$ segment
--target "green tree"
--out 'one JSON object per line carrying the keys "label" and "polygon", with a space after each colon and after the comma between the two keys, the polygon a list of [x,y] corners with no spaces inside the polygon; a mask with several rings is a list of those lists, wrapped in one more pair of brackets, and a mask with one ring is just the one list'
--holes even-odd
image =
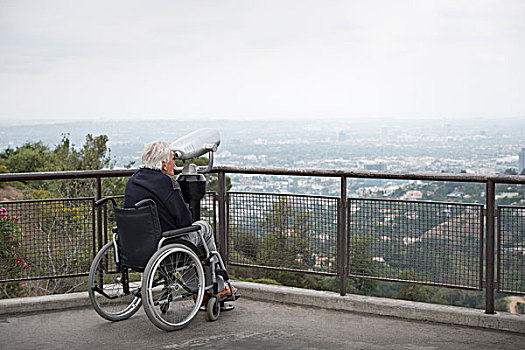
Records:
{"label": "green tree", "polygon": [[[394,298],[399,299],[414,301],[426,302],[430,295],[428,287],[422,286],[412,283],[402,283],[401,288],[394,291],[393,296]],[[411,269],[406,269],[400,274],[400,278],[406,280],[416,280],[415,274]]]}
{"label": "green tree", "polygon": [[250,264],[254,264],[256,260],[259,253],[259,241],[256,234],[247,230],[243,230],[239,227],[232,227],[229,234],[230,234],[232,245],[232,250],[235,252],[240,254],[240,260],[246,260],[243,262]]}
{"label": "green tree", "polygon": [[[80,148],[76,148],[70,141],[69,134],[63,134],[60,142],[52,149],[40,141],[36,142],[28,142],[19,147],[6,149],[0,155],[0,168],[5,172],[29,172],[52,171],[85,170],[95,170],[113,167],[114,163],[111,159],[111,152],[107,145],[109,138],[105,135],[95,136],[91,134],[86,135],[85,142]],[[93,196],[95,192],[95,184],[93,179],[43,181],[27,183],[25,192],[27,198],[67,198]],[[104,187],[110,195],[123,194],[126,180],[118,178],[104,179]]]}
{"label": "green tree", "polygon": [[[258,261],[264,265],[277,267],[298,268],[310,267],[309,265],[314,257],[310,248],[311,244],[311,239],[310,235],[311,231],[312,219],[311,214],[297,209],[292,206],[284,196],[277,201],[273,203],[271,208],[265,216],[262,226],[265,235],[263,244],[264,248],[259,251]],[[326,264],[330,264],[327,260]]]}
{"label": "green tree", "polygon": [[87,170],[94,170],[112,167],[114,164],[111,163],[110,149],[107,147],[108,137],[109,136],[105,135],[94,136],[91,134],[86,135],[86,140],[81,153],[82,169]]}
{"label": "green tree", "polygon": [[55,162],[53,168],[57,171],[75,170],[79,170],[82,168],[81,161],[81,152],[75,149],[73,143],[72,145],[69,138],[69,134],[62,134],[62,138],[59,144],[58,143],[53,151]]}
{"label": "green tree", "polygon": [[[378,262],[374,261],[371,247],[372,245],[372,237],[364,234],[356,234],[351,239],[349,253],[349,273],[353,275],[364,276],[376,276],[378,272]],[[359,278],[351,278],[347,280],[347,289],[349,292],[369,295],[376,287],[377,283],[376,281]]]}
{"label": "green tree", "polygon": [[48,146],[39,141],[34,143],[28,142],[24,143],[22,146],[15,148],[17,149],[7,148],[0,156],[0,161],[9,171],[14,173],[23,172],[32,172],[47,171],[49,163],[54,163],[52,156],[52,153]]}
{"label": "green tree", "polygon": [[509,168],[504,171],[504,175],[518,175],[518,171],[517,173],[516,169],[512,168]]}

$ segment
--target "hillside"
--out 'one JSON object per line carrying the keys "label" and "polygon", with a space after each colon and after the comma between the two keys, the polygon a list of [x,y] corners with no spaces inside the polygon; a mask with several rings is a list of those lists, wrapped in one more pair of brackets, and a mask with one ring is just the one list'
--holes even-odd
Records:
{"label": "hillside", "polygon": [[0,201],[8,201],[19,200],[23,199],[23,194],[22,190],[16,188],[8,184],[6,186],[2,188],[0,186]]}

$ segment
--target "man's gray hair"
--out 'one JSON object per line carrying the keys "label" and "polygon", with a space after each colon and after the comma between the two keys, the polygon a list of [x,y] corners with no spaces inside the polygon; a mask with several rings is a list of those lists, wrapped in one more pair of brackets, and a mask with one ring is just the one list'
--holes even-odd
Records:
{"label": "man's gray hair", "polygon": [[161,141],[155,141],[146,145],[146,146],[142,154],[142,166],[151,169],[162,170],[162,162],[169,162],[170,156],[171,151],[167,142]]}

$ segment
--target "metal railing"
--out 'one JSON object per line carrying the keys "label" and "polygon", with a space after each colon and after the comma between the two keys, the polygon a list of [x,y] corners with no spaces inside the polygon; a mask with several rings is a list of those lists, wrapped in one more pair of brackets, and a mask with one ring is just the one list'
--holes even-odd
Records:
{"label": "metal railing", "polygon": [[227,228],[228,236],[225,256],[229,264],[238,266],[263,267],[269,269],[281,269],[291,271],[332,275],[336,275],[338,266],[337,257],[338,247],[336,239],[338,235],[337,215],[339,207],[338,199],[332,197],[255,193],[229,192],[227,198],[228,223]]}
{"label": "metal railing", "polygon": [[4,248],[2,259],[2,266],[0,280],[6,282],[62,277],[76,277],[84,275],[88,271],[95,252],[95,229],[94,198],[69,198],[65,199],[31,200],[0,202],[0,206],[6,209],[9,216],[19,218],[8,236],[3,238],[2,244],[7,244]]}
{"label": "metal railing", "polygon": [[479,204],[468,204],[395,200],[357,199],[351,198],[348,204],[349,251],[355,257],[361,254],[367,256],[372,264],[356,264],[357,258],[348,258],[348,277],[365,277],[392,281],[417,282],[423,284],[481,290],[483,278],[483,206]]}
{"label": "metal railing", "polygon": [[[485,313],[494,314],[494,292],[525,293],[525,207],[511,206],[495,207],[495,184],[525,184],[525,176],[501,175],[488,176],[465,174],[403,173],[333,170],[229,167],[220,166],[213,169],[218,175],[218,192],[207,196],[203,205],[205,214],[216,229],[219,250],[228,264],[340,277],[340,294],[345,295],[346,278],[376,279],[478,290],[485,289],[486,298]],[[102,208],[94,209],[93,202],[103,196],[102,178],[129,177],[135,169],[120,170],[78,171],[44,173],[0,174],[0,182],[70,179],[94,179],[94,197],[53,200],[0,202],[13,215],[20,216],[19,231],[14,243],[22,242],[19,256],[40,267],[13,271],[3,267],[0,282],[87,275],[90,259],[102,243],[110,221]],[[347,198],[347,180],[352,178],[371,179],[435,181],[480,183],[485,185],[485,204],[462,204],[450,202],[406,201],[387,199]],[[226,192],[226,174],[276,175],[338,178],[340,182],[340,197],[235,192]],[[40,251],[45,258],[30,255],[34,251]],[[2,256],[2,266],[6,266],[6,257]]]}

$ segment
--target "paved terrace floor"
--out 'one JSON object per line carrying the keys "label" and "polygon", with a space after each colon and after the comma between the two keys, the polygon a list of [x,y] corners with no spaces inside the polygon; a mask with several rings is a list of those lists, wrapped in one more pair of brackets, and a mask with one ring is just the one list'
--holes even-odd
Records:
{"label": "paved terrace floor", "polygon": [[[303,290],[257,286],[249,290],[243,285],[247,297],[237,301],[235,310],[221,315],[218,321],[211,323],[206,321],[204,313],[200,312],[190,325],[182,330],[168,333],[160,330],[151,323],[142,310],[126,321],[111,323],[102,319],[89,306],[77,306],[69,309],[23,313],[9,313],[0,315],[1,349],[244,349],[484,349],[524,349],[525,334],[506,331],[376,315],[365,313],[291,304],[276,301],[277,290],[300,301]],[[254,289],[270,295],[271,302],[256,300],[259,294]],[[312,295],[319,293],[314,300],[324,300],[323,292],[308,291]],[[400,316],[408,312],[402,305],[396,309]],[[419,303],[404,305],[417,307]],[[22,308],[27,311],[27,305]]]}

